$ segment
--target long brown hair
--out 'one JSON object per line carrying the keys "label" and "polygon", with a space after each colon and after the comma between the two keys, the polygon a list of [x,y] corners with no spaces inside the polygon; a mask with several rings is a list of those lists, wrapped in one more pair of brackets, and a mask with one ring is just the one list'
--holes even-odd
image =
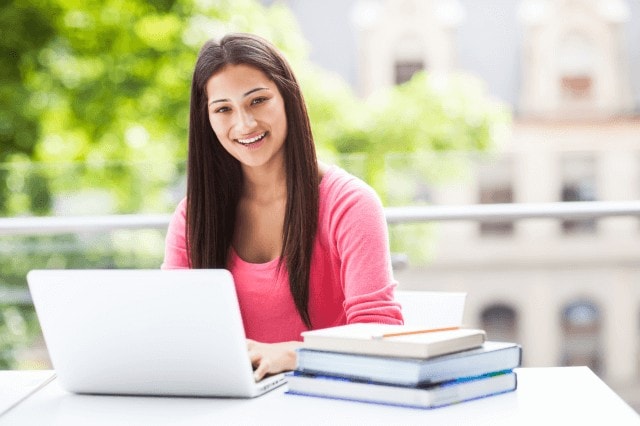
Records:
{"label": "long brown hair", "polygon": [[260,70],[274,82],[284,100],[288,132],[284,143],[287,195],[280,264],[285,261],[289,277],[290,290],[297,309],[305,325],[311,329],[311,322],[308,310],[310,268],[313,244],[317,228],[319,180],[317,159],[307,109],[298,83],[286,59],[267,41],[252,34],[229,34],[217,42],[213,40],[206,42],[200,51],[193,75],[191,90],[188,159],[186,233],[191,268],[226,268],[234,232],[237,207],[241,194],[243,177],[239,162],[223,148],[211,127],[208,119],[206,82],[226,65],[248,65]]}

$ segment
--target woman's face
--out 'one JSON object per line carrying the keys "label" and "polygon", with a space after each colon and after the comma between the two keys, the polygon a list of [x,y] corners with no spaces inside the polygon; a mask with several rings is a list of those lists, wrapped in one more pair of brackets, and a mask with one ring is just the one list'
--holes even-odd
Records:
{"label": "woman's face", "polygon": [[260,70],[251,66],[242,65],[227,65],[209,79],[205,85],[210,125],[224,148],[245,167],[284,166],[284,144],[287,133],[287,124],[284,101],[276,85]]}

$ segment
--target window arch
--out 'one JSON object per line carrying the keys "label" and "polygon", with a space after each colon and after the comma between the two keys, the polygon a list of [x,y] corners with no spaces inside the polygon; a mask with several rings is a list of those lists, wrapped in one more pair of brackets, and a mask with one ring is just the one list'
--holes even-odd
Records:
{"label": "window arch", "polygon": [[596,50],[594,46],[594,42],[586,34],[576,31],[571,31],[566,34],[559,40],[558,57],[558,67],[561,90],[561,98],[565,103],[582,102],[590,102],[594,97],[594,80],[596,60]]}
{"label": "window arch", "polygon": [[572,302],[568,304],[562,309],[561,320],[562,335],[563,333],[562,365],[585,365],[592,369],[596,374],[602,374],[602,359],[601,340],[602,316],[599,307],[591,301],[586,299]]}
{"label": "window arch", "polygon": [[486,331],[488,340],[515,342],[519,342],[518,329],[518,322],[517,313],[515,309],[508,305],[503,303],[498,303],[486,307],[481,313],[481,320],[482,328]]}

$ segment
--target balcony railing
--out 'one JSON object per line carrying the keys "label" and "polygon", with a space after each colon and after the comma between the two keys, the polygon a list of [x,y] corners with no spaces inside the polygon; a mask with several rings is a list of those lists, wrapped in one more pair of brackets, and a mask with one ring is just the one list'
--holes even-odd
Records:
{"label": "balcony railing", "polygon": [[[385,212],[386,219],[389,224],[411,223],[420,222],[466,220],[479,222],[488,221],[509,221],[538,218],[567,219],[581,219],[626,216],[640,216],[640,201],[599,201],[597,202],[566,202],[503,204],[409,206],[403,207],[386,207]],[[89,232],[100,232],[123,229],[166,229],[171,216],[167,214],[131,214],[129,215],[45,217],[28,217],[0,218],[0,236],[17,235],[47,235]]]}

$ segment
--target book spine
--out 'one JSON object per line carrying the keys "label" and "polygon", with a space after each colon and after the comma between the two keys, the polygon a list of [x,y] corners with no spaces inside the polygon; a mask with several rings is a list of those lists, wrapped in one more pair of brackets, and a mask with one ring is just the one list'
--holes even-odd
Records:
{"label": "book spine", "polygon": [[521,362],[521,349],[518,345],[494,351],[471,353],[467,356],[458,355],[454,357],[436,358],[426,361],[396,358],[326,352],[304,349],[298,350],[298,363],[297,370],[304,373],[341,377],[350,379],[377,382],[405,386],[415,386],[419,384],[435,383],[447,381],[462,377],[472,377],[504,370],[510,370],[519,366]]}
{"label": "book spine", "polygon": [[435,408],[516,390],[517,384],[516,374],[512,372],[504,372],[497,374],[490,375],[459,381],[458,380],[427,388],[415,387],[403,387],[360,382],[344,379],[320,376],[292,375],[288,377],[289,387],[286,393],[301,395],[350,400],[362,402],[385,404],[421,408]]}

